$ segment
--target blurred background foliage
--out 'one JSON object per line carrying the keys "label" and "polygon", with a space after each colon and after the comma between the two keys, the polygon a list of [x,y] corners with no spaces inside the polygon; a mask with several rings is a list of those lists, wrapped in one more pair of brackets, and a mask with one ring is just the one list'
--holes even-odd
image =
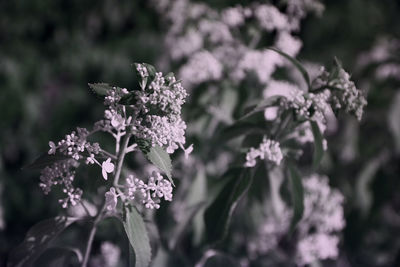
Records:
{"label": "blurred background foliage", "polygon": [[[46,149],[48,140],[58,140],[76,126],[87,126],[102,116],[101,101],[93,97],[87,87],[87,83],[100,81],[128,88],[135,83],[131,62],[157,63],[159,58],[168,53],[162,46],[164,28],[153,8],[145,1],[116,1],[17,0],[13,1],[3,0],[0,4],[0,158],[0,202],[3,215],[0,233],[0,266],[4,266],[8,252],[20,242],[29,228],[41,219],[55,216],[60,209],[55,195],[44,196],[38,185],[39,174],[20,169]],[[345,211],[347,224],[342,247],[349,262],[357,266],[400,266],[400,260],[400,218],[400,175],[399,149],[400,99],[399,94],[400,78],[377,79],[373,74],[380,64],[359,65],[360,56],[374,47],[381,38],[400,38],[400,0],[326,0],[323,17],[309,16],[303,22],[299,35],[303,43],[299,59],[324,64],[330,63],[333,56],[340,58],[345,68],[351,71],[358,87],[368,89],[368,106],[360,126],[352,118],[342,117],[339,121],[338,130],[328,137],[331,150],[324,160],[323,169],[331,179],[331,183],[340,188],[346,197]],[[209,0],[208,4],[215,7],[232,5],[243,1]],[[395,49],[392,60],[398,64],[400,51]]]}

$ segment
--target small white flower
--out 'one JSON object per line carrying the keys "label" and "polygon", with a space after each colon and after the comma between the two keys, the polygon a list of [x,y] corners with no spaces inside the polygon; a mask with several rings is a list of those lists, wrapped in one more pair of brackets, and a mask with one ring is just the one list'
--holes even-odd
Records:
{"label": "small white flower", "polygon": [[111,158],[108,158],[107,160],[102,163],[102,174],[104,179],[107,180],[107,173],[112,173],[114,170],[114,165],[111,161]]}
{"label": "small white flower", "polygon": [[50,150],[48,152],[49,155],[57,153],[56,152],[56,146],[54,142],[50,141],[49,142]]}
{"label": "small white flower", "polygon": [[117,203],[118,199],[117,201],[118,196],[116,192],[114,187],[111,187],[109,191],[105,193],[105,197],[106,207],[108,211],[112,211],[115,210]]}

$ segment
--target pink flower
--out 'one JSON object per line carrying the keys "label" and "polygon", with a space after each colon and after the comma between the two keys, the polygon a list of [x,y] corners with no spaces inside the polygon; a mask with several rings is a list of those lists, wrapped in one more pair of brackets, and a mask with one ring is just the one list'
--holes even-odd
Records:
{"label": "pink flower", "polygon": [[107,160],[102,163],[102,174],[104,179],[107,180],[107,173],[112,173],[114,170],[114,165],[111,161],[111,158],[108,158]]}

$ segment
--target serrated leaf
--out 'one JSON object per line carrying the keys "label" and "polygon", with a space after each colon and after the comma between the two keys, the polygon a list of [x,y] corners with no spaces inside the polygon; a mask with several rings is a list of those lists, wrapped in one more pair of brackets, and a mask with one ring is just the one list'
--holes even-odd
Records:
{"label": "serrated leaf", "polygon": [[237,205],[248,190],[252,182],[253,178],[250,174],[250,170],[241,168],[240,169],[236,168],[229,171],[224,175],[230,178],[229,182],[227,183],[210,206],[206,209],[204,217],[208,243],[215,243],[224,239],[227,233],[232,215]]}
{"label": "serrated leaf", "polygon": [[107,95],[107,92],[113,88],[112,86],[106,83],[88,83],[88,85],[95,94],[100,97],[103,97]]}
{"label": "serrated leaf", "polygon": [[53,218],[42,221],[32,227],[28,232],[23,242],[10,253],[7,267],[18,267],[31,266],[34,262],[47,248],[52,241],[65,229],[75,221],[80,219],[73,217],[58,216],[58,217]]}
{"label": "serrated leaf", "polygon": [[308,87],[309,91],[311,91],[311,85],[310,78],[307,72],[300,62],[296,59],[282,51],[274,47],[268,47],[265,49],[268,49],[274,51],[287,59],[300,71]]}
{"label": "serrated leaf", "polygon": [[293,231],[300,220],[302,219],[304,210],[304,191],[303,186],[300,175],[299,174],[295,166],[290,162],[288,162],[289,178],[289,182],[291,191],[293,210],[293,216],[291,221],[291,225],[290,227],[292,233]]}
{"label": "serrated leaf", "polygon": [[150,242],[144,220],[138,212],[135,207],[129,206],[124,208],[124,212],[123,225],[128,238],[132,249],[133,249],[135,261],[135,267],[145,267],[149,266],[151,258],[151,249]]}
{"label": "serrated leaf", "polygon": [[313,167],[316,168],[320,163],[322,159],[324,153],[323,146],[323,138],[318,125],[315,121],[310,121],[312,131],[314,138],[314,148],[313,163]]}
{"label": "serrated leaf", "polygon": [[147,69],[147,71],[149,75],[149,80],[150,82],[153,81],[154,78],[156,74],[156,70],[154,66],[146,63],[143,63],[143,64]]}
{"label": "serrated leaf", "polygon": [[149,152],[145,154],[148,160],[156,166],[163,172],[165,173],[172,184],[174,185],[172,178],[171,171],[172,173],[172,163],[169,154],[161,147],[156,145],[156,146],[150,148]]}
{"label": "serrated leaf", "polygon": [[59,153],[53,154],[43,153],[30,164],[28,165],[23,167],[22,169],[27,170],[32,170],[41,169],[54,163],[60,161],[69,159],[71,158]]}

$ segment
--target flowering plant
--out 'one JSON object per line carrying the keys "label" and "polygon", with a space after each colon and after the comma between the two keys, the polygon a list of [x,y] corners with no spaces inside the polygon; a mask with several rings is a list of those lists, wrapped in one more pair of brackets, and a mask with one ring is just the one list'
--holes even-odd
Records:
{"label": "flowering plant", "polygon": [[[41,167],[40,186],[46,195],[60,186],[64,195],[58,201],[72,216],[56,217],[34,227],[10,259],[16,265],[35,260],[64,229],[74,223],[89,223],[89,235],[81,256],[80,250],[73,250],[81,266],[88,265],[93,240],[100,223],[109,217],[119,219],[129,240],[129,254],[134,254],[135,266],[163,265],[206,266],[214,261],[222,261],[226,265],[239,262],[243,266],[262,265],[306,265],[337,258],[341,232],[345,225],[343,206],[344,198],[340,191],[330,186],[328,178],[321,174],[319,166],[328,147],[325,133],[343,110],[361,121],[366,101],[363,92],[356,87],[350,76],[336,59],[331,69],[299,62],[296,58],[303,44],[297,35],[302,18],[309,12],[320,13],[324,7],[316,1],[282,1],[283,8],[263,3],[252,3],[246,6],[239,5],[217,10],[208,5],[186,0],[157,2],[157,9],[171,27],[166,31],[165,45],[169,54],[159,62],[166,68],[176,68],[183,81],[177,81],[172,73],[164,75],[145,63],[134,65],[138,79],[137,87],[129,90],[102,83],[89,85],[93,92],[104,100],[105,110],[103,119],[95,123],[92,129],[79,128],[58,142],[49,142],[50,150],[34,162],[29,168]],[[97,190],[97,197],[90,199],[75,177],[82,165],[95,166],[93,174],[103,183]],[[102,258],[96,259],[108,266],[116,265],[121,252],[109,241],[101,245]],[[180,148],[185,156],[175,162],[176,181],[172,180],[170,155]],[[192,97],[188,100],[191,107],[186,114],[190,123],[188,127],[182,117],[182,107],[188,95],[182,85],[190,90]],[[133,162],[141,164],[140,168],[130,169],[127,155],[137,152]],[[113,139],[112,151],[105,143],[93,141],[96,137],[103,141],[104,134]],[[187,136],[199,149],[190,157],[194,145],[185,148]],[[21,259],[18,255],[28,251],[28,256]],[[178,185],[173,196],[174,181]]]}
{"label": "flowering plant", "polygon": [[[99,224],[107,217],[114,216],[122,222],[135,255],[136,266],[144,266],[150,262],[150,243],[141,213],[146,209],[159,209],[162,200],[171,201],[173,196],[173,182],[171,174],[171,160],[169,155],[174,153],[179,148],[183,149],[187,157],[192,148],[184,149],[186,124],[181,117],[181,108],[185,101],[187,94],[180,81],[177,81],[173,73],[164,75],[149,64],[134,64],[138,79],[138,87],[130,90],[102,83],[89,85],[93,92],[104,100],[105,110],[103,119],[96,122],[91,130],[84,128],[78,128],[57,143],[49,141],[50,149],[26,168],[31,169],[41,168],[40,186],[46,195],[56,187],[61,187],[65,197],[58,200],[61,206],[70,210],[77,215],[77,210],[82,210],[86,213],[82,216],[61,216],[41,222],[32,228],[25,240],[16,250],[9,261],[11,265],[24,265],[35,260],[60,233],[72,223],[84,220],[91,224],[87,243],[82,256],[79,250],[76,251],[81,266],[87,266],[95,233]],[[80,165],[98,166],[97,178],[104,181],[103,186],[98,189],[102,196],[98,206],[93,205],[89,198],[82,189],[74,185]],[[157,169],[151,166],[152,174],[146,179],[142,179],[135,173],[126,169],[125,158],[132,152],[142,153]],[[111,152],[97,142],[91,141],[101,133],[106,133],[113,138],[115,151]],[[25,254],[22,258],[17,255]]]}

